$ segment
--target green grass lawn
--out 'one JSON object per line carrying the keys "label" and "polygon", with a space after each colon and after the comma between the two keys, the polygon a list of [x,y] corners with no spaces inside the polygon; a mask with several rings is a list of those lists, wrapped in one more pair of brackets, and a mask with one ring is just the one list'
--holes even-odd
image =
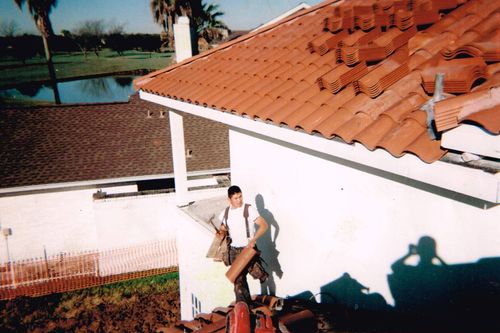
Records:
{"label": "green grass lawn", "polygon": [[[115,52],[108,49],[103,49],[97,57],[94,53],[88,53],[87,58],[81,53],[59,54],[54,55],[53,59],[56,70],[56,75],[58,80],[65,80],[73,78],[77,78],[143,70],[151,71],[166,67],[171,63],[172,53],[163,53],[132,51],[126,51],[121,57]],[[24,83],[45,81],[49,79],[45,58],[39,57],[29,59],[24,66],[21,61],[6,58],[0,56],[0,88],[12,87]]]}

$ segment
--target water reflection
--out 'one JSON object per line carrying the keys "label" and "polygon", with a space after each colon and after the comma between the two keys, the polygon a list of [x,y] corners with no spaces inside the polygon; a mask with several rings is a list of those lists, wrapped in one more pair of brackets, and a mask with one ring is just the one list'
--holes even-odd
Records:
{"label": "water reflection", "polygon": [[42,87],[41,85],[27,84],[17,87],[17,90],[22,94],[26,96],[33,97],[37,95]]}
{"label": "water reflection", "polygon": [[[108,102],[127,101],[129,96],[134,93],[132,82],[135,76],[110,76],[106,77],[60,82],[58,85],[62,103],[97,103]],[[51,85],[35,84],[26,84],[12,89],[0,90],[0,98],[26,99],[39,100],[53,102],[53,94]]]}
{"label": "water reflection", "polygon": [[82,80],[78,82],[78,86],[79,90],[89,96],[97,98],[110,94],[111,90],[110,85],[108,78],[96,78],[94,79]]}
{"label": "water reflection", "polygon": [[122,87],[128,87],[132,85],[133,78],[131,77],[114,77],[115,83]]}

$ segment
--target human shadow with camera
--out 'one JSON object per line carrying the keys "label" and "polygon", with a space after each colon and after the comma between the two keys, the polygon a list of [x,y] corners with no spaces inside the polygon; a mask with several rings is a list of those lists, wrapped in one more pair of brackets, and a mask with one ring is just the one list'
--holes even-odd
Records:
{"label": "human shadow with camera", "polygon": [[275,277],[282,278],[283,274],[278,258],[280,253],[277,249],[276,244],[276,240],[278,236],[280,228],[272,213],[266,208],[263,196],[261,194],[257,194],[255,198],[256,207],[259,215],[263,217],[269,226],[269,230],[262,236],[258,240],[257,244],[262,253],[262,257],[265,269],[269,275],[268,279],[263,283],[261,285],[261,294],[266,295],[276,295],[276,286]]}
{"label": "human shadow with camera", "polygon": [[500,332],[500,320],[497,312],[500,307],[500,257],[488,258],[483,258],[474,263],[448,264],[438,255],[436,242],[431,236],[422,236],[416,245],[410,244],[407,253],[391,265],[393,273],[388,276],[390,289],[395,301],[395,309],[415,327],[426,329],[439,329],[443,331],[466,332],[478,331],[485,332]]}

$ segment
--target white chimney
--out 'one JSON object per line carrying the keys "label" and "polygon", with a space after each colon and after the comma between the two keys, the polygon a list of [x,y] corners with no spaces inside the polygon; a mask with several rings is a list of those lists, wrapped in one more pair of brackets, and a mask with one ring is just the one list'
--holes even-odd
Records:
{"label": "white chimney", "polygon": [[192,56],[192,51],[191,36],[190,29],[189,18],[185,16],[178,17],[178,22],[174,26],[174,34],[175,44],[176,62],[178,63]]}

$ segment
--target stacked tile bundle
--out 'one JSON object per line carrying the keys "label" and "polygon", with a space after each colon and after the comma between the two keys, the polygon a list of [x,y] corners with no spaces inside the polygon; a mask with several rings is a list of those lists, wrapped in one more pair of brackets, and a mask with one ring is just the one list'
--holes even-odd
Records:
{"label": "stacked tile bundle", "polygon": [[357,80],[367,74],[368,70],[366,63],[362,62],[355,66],[351,67],[344,64],[341,64],[318,79],[317,81],[321,89],[325,88],[334,94],[350,83]]}
{"label": "stacked tile bundle", "polygon": [[462,35],[462,37],[455,41],[450,45],[443,49],[442,55],[445,59],[449,60],[457,58],[459,56],[482,57],[487,62],[496,62],[500,61],[500,51],[498,46],[500,43],[500,12],[496,11],[482,22],[469,30]]}
{"label": "stacked tile bundle", "polygon": [[408,50],[405,48],[400,48],[392,55],[373,69],[365,76],[354,82],[354,84],[358,91],[362,92],[373,98],[378,96],[390,86],[409,73],[409,69],[406,63],[408,59]]}
{"label": "stacked tile bundle", "polygon": [[486,79],[486,64],[482,58],[464,58],[462,59],[455,59],[448,61],[438,60],[437,64],[431,65],[429,64],[423,68],[421,72],[424,89],[429,93],[434,92],[435,86],[435,78],[437,73],[443,73],[445,78],[443,87],[443,91],[449,93],[465,93],[470,91],[474,82],[475,82],[479,79]]}

